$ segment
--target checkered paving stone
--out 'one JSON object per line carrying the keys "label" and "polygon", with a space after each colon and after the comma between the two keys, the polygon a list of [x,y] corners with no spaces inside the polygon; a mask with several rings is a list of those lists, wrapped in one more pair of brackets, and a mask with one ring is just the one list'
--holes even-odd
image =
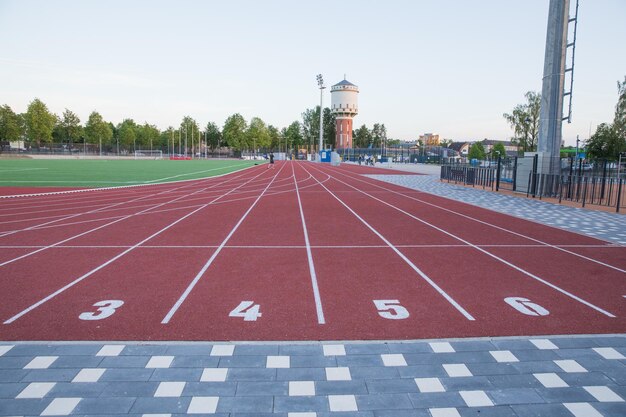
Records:
{"label": "checkered paving stone", "polygon": [[[83,343],[0,343],[0,416],[78,415],[137,416],[211,415],[222,416],[365,416],[370,417],[401,416],[594,416],[613,417],[626,416],[626,335],[591,336],[473,339],[439,341],[344,343],[263,344],[249,343],[220,344],[198,343],[178,344],[156,343],[111,344]],[[414,366],[411,359],[417,352],[429,358]],[[294,366],[299,358],[307,358],[308,368]],[[181,363],[192,366],[177,367]]]}
{"label": "checkered paving stone", "polygon": [[550,203],[534,199],[520,198],[475,188],[470,188],[440,181],[438,175],[368,175],[368,177],[420,191],[444,197],[506,214],[574,232],[621,245],[626,245],[626,216],[621,214],[588,210]]}

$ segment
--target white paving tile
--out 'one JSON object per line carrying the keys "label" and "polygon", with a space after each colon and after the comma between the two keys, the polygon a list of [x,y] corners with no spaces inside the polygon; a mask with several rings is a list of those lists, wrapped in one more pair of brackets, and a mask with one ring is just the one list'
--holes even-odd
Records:
{"label": "white paving tile", "polygon": [[200,381],[201,382],[222,382],[226,381],[227,374],[228,372],[228,368],[204,368]]}
{"label": "white paving tile", "polygon": [[381,354],[381,357],[383,361],[384,366],[390,367],[393,366],[407,366],[407,363],[403,355],[404,354]]}
{"label": "white paving tile", "polygon": [[317,413],[313,412],[290,412],[289,414],[288,412],[288,417],[317,417]]}
{"label": "white paving tile", "polygon": [[14,347],[14,345],[4,345],[0,346],[0,356],[2,356]]}
{"label": "white paving tile", "polygon": [[345,350],[345,346],[342,344],[338,345],[323,345],[323,348],[324,356],[345,356],[346,354]]}
{"label": "white paving tile", "polygon": [[420,392],[424,393],[439,392],[445,392],[445,389],[438,378],[414,378],[415,382]]}
{"label": "white paving tile", "polygon": [[583,388],[588,392],[600,402],[624,402],[624,399],[613,391],[607,386],[584,386]]}
{"label": "white paving tile", "polygon": [[346,411],[344,412],[354,411],[358,411],[355,395],[329,395],[328,397],[330,412],[339,412]]}
{"label": "white paving tile", "polygon": [[193,397],[192,398],[187,411],[188,414],[215,414],[219,400],[219,397],[210,396],[206,397]]}
{"label": "white paving tile", "polygon": [[429,410],[432,417],[461,417],[459,413],[456,408],[430,408]]}
{"label": "white paving tile", "polygon": [[58,356],[37,356],[30,361],[23,369],[46,369],[55,362],[58,358]]}
{"label": "white paving tile", "polygon": [[575,417],[602,417],[604,416],[600,413],[588,403],[562,403]]}
{"label": "white paving tile", "polygon": [[41,382],[35,382],[31,383],[20,392],[16,397],[17,399],[36,398],[43,398],[57,383]]}
{"label": "white paving tile", "polygon": [[74,378],[72,381],[73,383],[86,382],[97,382],[107,369],[103,368],[83,368]]}
{"label": "white paving tile", "polygon": [[444,369],[450,377],[463,377],[474,376],[465,364],[443,364]]}
{"label": "white paving tile", "polygon": [[326,372],[326,379],[329,381],[347,381],[352,380],[350,370],[348,367],[329,367],[325,368]]}
{"label": "white paving tile", "polygon": [[125,347],[125,345],[104,345],[96,355],[97,356],[117,356],[122,352]]}
{"label": "white paving tile", "polygon": [[481,390],[475,390],[473,391],[460,391],[459,393],[462,397],[468,407],[476,407],[493,406],[493,402],[489,398],[485,392]]}
{"label": "white paving tile", "polygon": [[455,352],[455,350],[449,342],[430,342],[429,344],[434,353],[451,353]]}
{"label": "white paving tile", "polygon": [[231,356],[233,355],[235,346],[233,345],[214,345],[211,351],[210,356]]}
{"label": "white paving tile", "polygon": [[288,356],[267,356],[266,367],[267,368],[290,368],[290,357]]}
{"label": "white paving tile", "polygon": [[541,350],[545,350],[558,349],[558,348],[554,343],[547,339],[530,339],[530,342],[534,344],[537,348]]}
{"label": "white paving tile", "polygon": [[171,414],[143,414],[142,417],[171,417]]}
{"label": "white paving tile", "polygon": [[181,396],[186,384],[185,382],[171,381],[173,382],[161,382],[158,387],[153,397],[179,397]]}
{"label": "white paving tile", "polygon": [[554,363],[558,366],[565,372],[570,373],[583,372],[587,372],[587,370],[574,360],[554,360]]}
{"label": "white paving tile", "polygon": [[518,358],[511,352],[508,350],[502,350],[498,351],[490,351],[490,353],[496,361],[500,363],[513,362],[519,362]]}
{"label": "white paving tile", "polygon": [[555,373],[535,373],[534,376],[545,388],[558,388],[567,387],[570,386]]}
{"label": "white paving tile", "polygon": [[170,367],[172,362],[173,362],[174,356],[152,356],[146,365],[145,368],[168,368]]}
{"label": "white paving tile", "polygon": [[71,414],[74,409],[83,398],[56,398],[47,406],[41,414],[43,416],[52,416],[67,415]]}
{"label": "white paving tile", "polygon": [[289,381],[289,396],[315,396],[315,386],[313,381]]}
{"label": "white paving tile", "polygon": [[616,350],[616,349],[608,347],[609,348],[605,347],[606,348],[593,348],[593,350],[604,358],[607,359],[612,360],[616,359],[618,360],[622,359],[626,359],[626,357]]}

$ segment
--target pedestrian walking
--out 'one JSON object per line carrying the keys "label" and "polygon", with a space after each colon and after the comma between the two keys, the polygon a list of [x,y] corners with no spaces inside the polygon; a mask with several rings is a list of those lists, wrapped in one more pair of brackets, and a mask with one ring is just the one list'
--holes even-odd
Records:
{"label": "pedestrian walking", "polygon": [[270,152],[269,157],[269,161],[268,169],[274,169],[274,156],[273,152]]}

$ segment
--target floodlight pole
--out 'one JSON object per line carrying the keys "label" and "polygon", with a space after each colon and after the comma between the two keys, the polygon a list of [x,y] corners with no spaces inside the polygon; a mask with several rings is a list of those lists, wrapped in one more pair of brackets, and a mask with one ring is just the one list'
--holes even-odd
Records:
{"label": "floodlight pole", "polygon": [[325,88],[323,78],[321,74],[317,74],[317,79],[318,85],[320,89],[320,111],[319,134],[319,143],[318,152],[321,154],[323,143],[323,89]]}

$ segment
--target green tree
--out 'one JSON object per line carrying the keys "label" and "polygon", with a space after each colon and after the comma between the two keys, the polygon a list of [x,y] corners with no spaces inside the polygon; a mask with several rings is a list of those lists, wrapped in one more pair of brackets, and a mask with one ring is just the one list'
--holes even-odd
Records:
{"label": "green tree", "polygon": [[146,122],[142,125],[137,126],[136,131],[136,142],[139,149],[148,149],[153,150],[155,147],[160,148],[159,143],[160,132],[155,125],[151,125]]}
{"label": "green tree", "polygon": [[222,132],[222,134],[227,146],[239,151],[244,149],[246,145],[246,137],[247,123],[241,114],[237,113],[228,117],[225,122]]}
{"label": "green tree", "polygon": [[273,150],[279,150],[279,148],[282,148],[284,144],[281,144],[282,138],[281,132],[274,126],[269,124],[267,128],[270,139],[270,143],[269,148]]}
{"label": "green tree", "polygon": [[595,133],[585,142],[585,146],[589,155],[593,158],[604,158],[617,159],[620,153],[626,151],[626,141],[624,137],[620,137],[620,135],[613,125],[606,123],[602,123],[597,128]]}
{"label": "green tree", "polygon": [[111,138],[113,137],[113,133],[108,123],[104,121],[101,115],[97,111],[93,111],[89,116],[88,120],[85,126],[85,137],[88,143],[97,144],[101,150],[103,146],[105,147],[110,144]]}
{"label": "green tree", "polygon": [[302,130],[300,122],[294,120],[287,128],[283,129],[282,134],[285,140],[287,149],[292,150],[297,153],[304,143],[304,138],[302,134]]}
{"label": "green tree", "polygon": [[502,157],[502,158],[506,157],[506,151],[504,145],[501,143],[497,143],[491,148],[490,153],[490,157],[493,159],[497,159],[498,157]]}
{"label": "green tree", "polygon": [[[318,106],[312,109],[306,109],[302,114],[302,121],[301,126],[305,144],[313,147],[313,149],[317,149],[319,142],[320,114],[320,107]],[[335,117],[329,108],[324,108],[324,111],[322,121],[323,144],[330,145],[334,147],[336,134]]]}
{"label": "green tree", "polygon": [[470,160],[475,159],[480,160],[484,160],[486,156],[485,151],[483,145],[479,142],[475,142],[470,148],[469,152],[468,157]]}
{"label": "green tree", "polygon": [[136,148],[136,134],[137,126],[133,119],[125,119],[119,124],[117,128],[118,130],[120,147],[128,151],[134,151]]}
{"label": "green tree", "polygon": [[365,124],[363,125],[353,132],[353,146],[356,148],[365,148],[369,146],[372,140],[372,136],[370,131]]}
{"label": "green tree", "polygon": [[42,143],[50,143],[52,140],[52,134],[57,118],[53,113],[49,112],[47,106],[42,101],[37,98],[35,98],[29,105],[24,116],[27,137],[30,141],[34,141],[36,146],[40,147]]}
{"label": "green tree", "polygon": [[271,139],[266,125],[263,120],[257,117],[253,117],[250,122],[248,129],[246,131],[246,138],[247,148],[251,148],[255,151],[260,148],[266,149],[269,147]]}
{"label": "green tree", "polygon": [[529,91],[525,95],[527,102],[523,104],[518,104],[511,113],[504,113],[503,116],[512,128],[515,135],[511,138],[511,142],[517,145],[519,151],[523,152],[536,150],[538,136],[539,122],[539,116],[541,100],[541,94],[536,92]]}
{"label": "green tree", "polygon": [[207,139],[207,145],[213,149],[216,149],[218,146],[223,145],[222,140],[222,134],[218,127],[216,123],[212,122],[208,122],[205,128]]}
{"label": "green tree", "polygon": [[336,116],[332,113],[330,108],[325,107],[323,115],[323,136],[324,144],[329,145],[334,149],[336,146]]}
{"label": "green tree", "polygon": [[617,82],[618,90],[618,101],[616,105],[615,115],[613,124],[617,134],[620,137],[624,140],[626,140],[626,75],[624,81],[620,83],[619,81]]}
{"label": "green tree", "polygon": [[18,114],[14,113],[9,105],[3,105],[0,109],[0,142],[6,141],[7,142],[14,142],[20,140],[23,134],[23,130],[20,122],[20,118]]}
{"label": "green tree", "polygon": [[74,113],[66,108],[62,115],[62,117],[59,122],[59,127],[62,135],[61,140],[62,142],[67,141],[71,150],[73,141],[78,140],[83,132],[83,128],[80,124],[80,120],[78,116]]}
{"label": "green tree", "polygon": [[181,121],[180,128],[181,140],[183,144],[183,153],[187,154],[189,152],[195,153],[199,142],[200,132],[199,126],[195,119],[188,115],[183,117],[183,120]]}
{"label": "green tree", "polygon": [[374,123],[371,133],[372,146],[375,148],[381,148],[386,141],[387,136],[385,124]]}

